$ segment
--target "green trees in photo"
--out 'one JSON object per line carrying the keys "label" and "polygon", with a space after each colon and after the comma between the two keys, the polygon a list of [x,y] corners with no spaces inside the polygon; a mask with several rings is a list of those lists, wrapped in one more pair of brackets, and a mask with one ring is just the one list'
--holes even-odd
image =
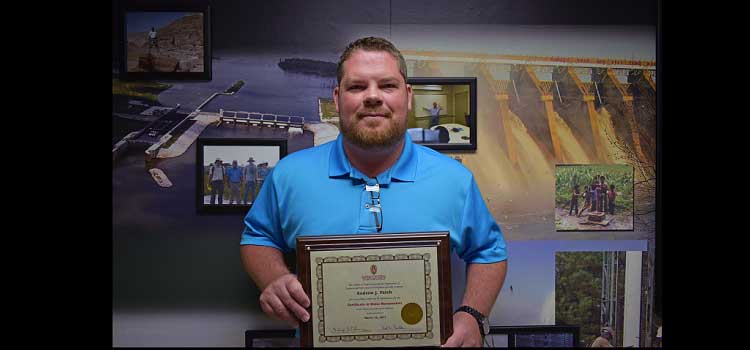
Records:
{"label": "green trees in photo", "polygon": [[[555,320],[557,325],[575,325],[580,326],[580,345],[587,347],[599,336],[601,327],[608,324],[602,324],[601,317],[602,291],[603,285],[602,281],[604,252],[558,252],[556,256],[555,277],[556,281],[555,292]],[[616,324],[608,325],[613,327],[616,332],[614,346],[622,345],[622,324],[624,309],[625,265],[625,252],[615,252],[618,267],[615,282],[617,297],[616,301],[617,317]]]}
{"label": "green trees in photo", "polygon": [[[615,207],[629,213],[633,212],[633,168],[628,165],[582,165],[580,166],[557,166],[555,175],[556,179],[555,188],[555,207],[560,208],[569,208],[571,196],[574,186],[578,184],[580,193],[583,194],[584,186],[590,186],[596,176],[604,175],[607,185],[614,184],[615,190],[618,194],[615,200]],[[583,202],[583,195],[579,199],[579,209]]]}

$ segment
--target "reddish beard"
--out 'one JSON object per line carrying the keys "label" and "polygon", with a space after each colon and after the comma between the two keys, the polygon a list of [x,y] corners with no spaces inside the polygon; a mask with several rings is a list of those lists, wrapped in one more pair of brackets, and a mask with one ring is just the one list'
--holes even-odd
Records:
{"label": "reddish beard", "polygon": [[[366,149],[387,148],[393,146],[403,139],[406,131],[406,118],[393,118],[391,111],[360,111],[350,118],[341,118],[341,132],[348,141],[361,148]],[[366,115],[372,115],[374,114],[384,116],[369,119],[365,119]],[[380,124],[386,124],[384,129]]]}

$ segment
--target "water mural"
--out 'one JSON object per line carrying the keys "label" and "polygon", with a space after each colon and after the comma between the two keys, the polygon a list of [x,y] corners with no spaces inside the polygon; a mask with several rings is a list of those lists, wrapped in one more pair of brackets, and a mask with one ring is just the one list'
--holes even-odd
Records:
{"label": "water mural", "polygon": [[[557,75],[557,80],[549,81],[540,80],[534,69],[524,64],[472,62],[472,55],[467,54],[466,62],[440,61],[440,53],[430,52],[435,58],[410,61],[411,75],[421,77],[478,76],[478,148],[475,154],[461,154],[462,163],[473,172],[490,210],[503,227],[507,238],[511,240],[520,239],[583,238],[581,234],[573,232],[554,232],[554,167],[559,164],[629,164],[635,167],[635,183],[642,183],[651,173],[638,170],[653,164],[655,153],[653,146],[646,148],[641,140],[654,139],[655,129],[647,129],[648,120],[655,120],[655,110],[633,113],[633,105],[654,105],[655,91],[633,97],[636,89],[654,88],[643,81],[639,85],[614,81],[612,70],[600,70],[598,84],[580,82],[581,78]],[[637,225],[632,232],[620,232],[617,237],[632,239],[654,238],[653,225]],[[641,212],[651,212],[653,203],[646,188],[640,188]],[[654,68],[653,62],[626,62],[643,64],[630,70],[642,75]],[[574,71],[560,65],[548,70],[573,75]],[[495,79],[498,72],[511,71],[509,80]],[[455,61],[459,55],[449,52],[446,56]],[[581,88],[576,90],[575,81]]]}

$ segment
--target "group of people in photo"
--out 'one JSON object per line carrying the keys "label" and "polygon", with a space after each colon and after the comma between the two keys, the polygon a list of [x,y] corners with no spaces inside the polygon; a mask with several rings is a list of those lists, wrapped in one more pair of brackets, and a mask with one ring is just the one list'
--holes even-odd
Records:
{"label": "group of people in photo", "polygon": [[[614,184],[607,184],[605,176],[601,175],[594,177],[590,185],[584,186],[583,192],[580,191],[580,186],[576,184],[573,189],[570,202],[569,215],[575,215],[579,217],[587,210],[590,212],[602,213],[615,215],[615,200],[617,195]],[[584,202],[582,208],[578,210],[579,197],[583,196]]]}
{"label": "group of people in photo", "polygon": [[256,165],[253,157],[249,157],[245,166],[238,166],[237,160],[233,160],[231,166],[224,165],[221,159],[217,158],[209,167],[208,172],[208,178],[210,191],[211,195],[210,200],[211,205],[217,204],[216,200],[218,196],[218,204],[223,204],[225,186],[229,185],[229,204],[241,204],[246,205],[250,204],[254,201],[256,193],[261,187],[270,170],[267,161]]}

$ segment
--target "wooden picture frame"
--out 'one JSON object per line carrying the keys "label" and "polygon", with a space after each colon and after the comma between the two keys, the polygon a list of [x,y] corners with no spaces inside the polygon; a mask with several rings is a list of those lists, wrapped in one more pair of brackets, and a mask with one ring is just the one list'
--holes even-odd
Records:
{"label": "wooden picture frame", "polygon": [[[322,343],[329,346],[439,346],[445,342],[452,333],[452,302],[450,268],[450,240],[448,232],[427,232],[421,233],[359,234],[352,235],[302,236],[297,238],[297,251],[298,275],[303,288],[313,302],[308,309],[312,319],[300,326],[301,336],[300,344],[304,347],[313,347]],[[325,295],[334,291],[325,290],[323,280],[330,281],[333,277],[323,277],[327,271],[353,271],[350,276],[355,276],[362,269],[363,291],[372,287],[367,285],[366,278],[378,279],[385,282],[392,281],[385,272],[381,275],[376,274],[378,264],[411,264],[420,259],[425,259],[425,278],[424,288],[431,289],[435,284],[439,287],[435,290],[426,290],[425,304],[420,304],[419,309],[424,308],[426,333],[397,333],[402,331],[389,332],[380,330],[363,335],[327,336],[324,324],[326,315],[331,315],[325,309],[331,301],[325,302]],[[415,303],[403,303],[402,296],[395,292],[393,297],[384,297],[393,301],[393,309],[400,308],[402,321],[411,324],[405,317],[405,309]],[[373,321],[363,321],[358,317],[364,311],[351,311],[354,322],[338,320],[334,322],[350,324],[356,328],[357,322],[367,323]],[[428,249],[436,252],[436,256],[430,258],[429,254],[406,254],[420,249]],[[316,256],[325,254],[339,257],[327,257],[323,259]],[[426,266],[437,266],[436,274]],[[422,283],[416,279],[409,279],[409,283]],[[356,292],[348,291],[349,295],[358,295],[359,287]],[[313,290],[313,272],[317,276]],[[436,323],[440,324],[433,329],[429,327]],[[340,303],[342,299],[336,297],[336,303]],[[316,302],[321,306],[315,310]],[[337,270],[330,269],[336,264]],[[359,328],[349,333],[357,333]],[[438,306],[433,305],[437,300]]]}

